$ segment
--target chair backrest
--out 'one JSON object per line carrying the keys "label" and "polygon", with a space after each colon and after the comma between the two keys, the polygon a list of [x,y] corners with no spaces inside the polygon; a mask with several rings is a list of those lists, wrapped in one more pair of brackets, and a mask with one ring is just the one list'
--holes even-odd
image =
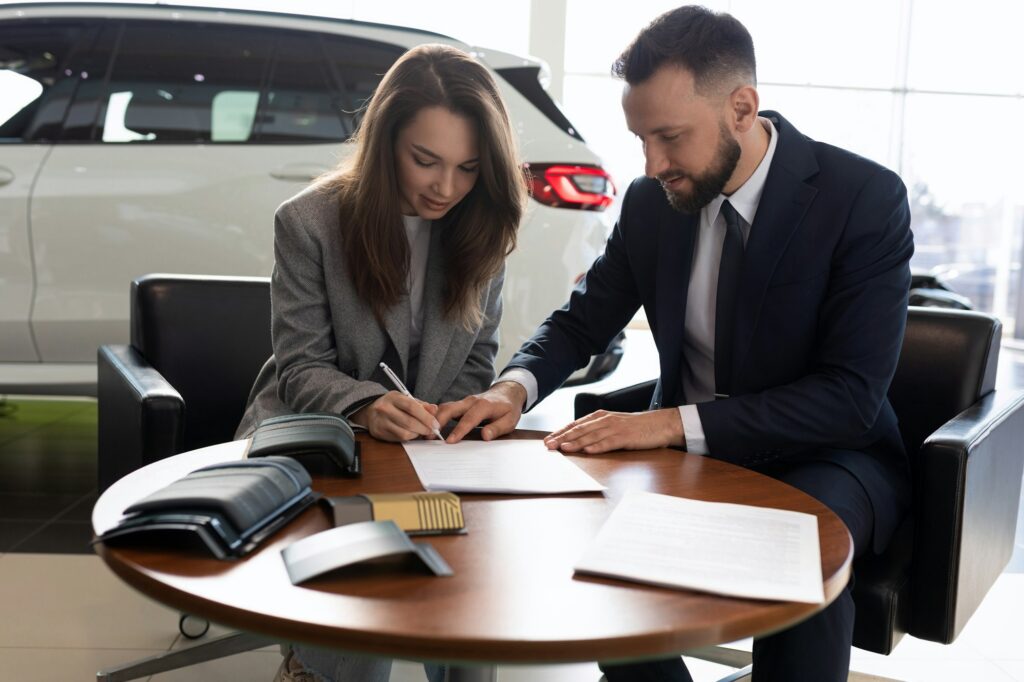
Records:
{"label": "chair backrest", "polygon": [[888,394],[898,418],[901,432],[913,467],[922,443],[935,430],[994,389],[1002,324],[993,316],[977,312],[912,306],[908,308],[906,331],[895,375]]}
{"label": "chair backrest", "polygon": [[[934,308],[910,307],[901,353],[889,393],[910,460],[914,489],[913,513],[901,525],[886,551],[882,555],[865,554],[856,562],[854,596],[857,606],[854,645],[887,655],[905,632],[934,641],[951,641],[955,634],[936,635],[936,631],[951,632],[946,622],[956,617],[956,608],[944,606],[957,602],[964,503],[962,491],[967,473],[951,466],[930,447],[921,447],[942,426],[994,391],[1001,327],[999,319],[979,312]],[[917,625],[928,620],[926,629]]]}
{"label": "chair backrest", "polygon": [[259,370],[271,354],[269,279],[156,274],[145,276],[133,282],[131,290],[131,343],[179,392],[186,403],[183,450],[189,450],[231,439],[243,413],[248,396]]}

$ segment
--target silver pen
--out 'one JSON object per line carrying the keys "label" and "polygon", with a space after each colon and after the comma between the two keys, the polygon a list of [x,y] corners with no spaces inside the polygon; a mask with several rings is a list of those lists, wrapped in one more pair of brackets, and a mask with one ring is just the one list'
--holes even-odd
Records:
{"label": "silver pen", "polygon": [[[405,385],[386,363],[380,361],[379,366],[395,386],[399,392],[408,397],[415,399]],[[432,430],[433,434],[443,443],[446,442],[440,431],[440,425],[435,418]]]}

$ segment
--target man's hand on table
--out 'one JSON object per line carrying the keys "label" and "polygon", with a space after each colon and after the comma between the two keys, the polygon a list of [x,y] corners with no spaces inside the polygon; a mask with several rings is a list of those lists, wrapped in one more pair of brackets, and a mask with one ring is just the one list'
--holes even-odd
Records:
{"label": "man's hand on table", "polygon": [[483,393],[470,396],[458,401],[440,404],[436,417],[442,425],[453,419],[459,418],[458,423],[446,439],[449,444],[458,442],[483,421],[490,421],[481,431],[483,440],[488,441],[513,431],[520,420],[527,395],[526,389],[518,383],[511,381],[500,381]]}
{"label": "man's hand on table", "polygon": [[611,412],[600,410],[579,419],[545,437],[545,445],[551,450],[560,450],[566,453],[595,454],[621,449],[636,450],[675,446],[685,447],[685,436],[678,408],[668,408],[658,410],[636,413]]}

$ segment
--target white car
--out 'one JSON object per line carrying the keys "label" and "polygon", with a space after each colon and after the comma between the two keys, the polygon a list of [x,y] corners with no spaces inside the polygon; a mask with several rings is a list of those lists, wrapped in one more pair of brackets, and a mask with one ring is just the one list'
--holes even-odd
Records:
{"label": "white car", "polygon": [[[472,52],[493,71],[509,106],[523,156],[533,175],[533,197],[519,233],[519,247],[507,264],[499,368],[552,310],[563,304],[576,281],[603,249],[609,226],[605,212],[615,190],[600,161],[541,86],[542,62],[466,45],[442,35],[400,27],[273,13],[160,6],[51,3],[0,5],[0,393],[95,394],[97,346],[128,341],[128,283],[138,276],[154,272],[268,276],[273,266],[272,237],[274,208],[337,162],[360,108],[397,55],[423,42],[444,42]],[[575,381],[593,380],[613,370],[622,352],[618,340]]]}

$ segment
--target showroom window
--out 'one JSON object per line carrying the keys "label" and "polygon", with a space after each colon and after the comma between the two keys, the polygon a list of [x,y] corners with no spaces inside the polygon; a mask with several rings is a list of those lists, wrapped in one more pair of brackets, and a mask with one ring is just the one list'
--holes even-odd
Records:
{"label": "showroom window", "polygon": [[269,65],[269,36],[264,32],[205,25],[133,23],[126,25],[112,69],[102,114],[99,139],[109,143],[196,142],[232,143],[248,141],[253,131],[261,86]]}
{"label": "showroom window", "polygon": [[[1016,131],[1024,115],[1024,72],[1018,31],[1024,23],[1024,3],[975,0],[968,13],[960,5],[909,0],[863,0],[857,3],[821,3],[808,0],[782,0],[768,4],[751,0],[708,0],[707,7],[732,13],[746,25],[755,40],[762,107],[778,111],[809,137],[839,145],[898,171],[908,188],[916,247],[912,269],[941,276],[954,291],[969,297],[974,307],[1002,317],[1005,338],[1024,339],[1024,301],[1019,293],[1024,282],[1024,165],[1024,137]],[[620,106],[621,83],[608,74],[612,61],[646,23],[679,3],[666,0],[636,0],[621,14],[595,13],[590,2],[567,0],[563,106],[622,187],[644,170],[639,145],[626,129]]]}

